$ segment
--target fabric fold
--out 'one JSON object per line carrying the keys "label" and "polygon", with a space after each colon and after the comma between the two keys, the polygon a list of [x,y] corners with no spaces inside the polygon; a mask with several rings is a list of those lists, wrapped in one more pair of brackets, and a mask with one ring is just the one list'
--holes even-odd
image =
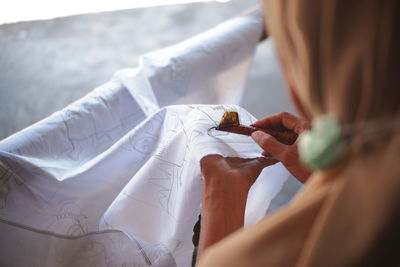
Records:
{"label": "fabric fold", "polygon": [[[210,130],[220,119],[224,111],[237,111],[244,125],[256,121],[252,115],[237,105],[202,105],[198,103],[237,103],[243,89],[247,70],[262,29],[262,18],[258,15],[237,18],[205,34],[178,45],[144,56],[140,67],[118,72],[111,81],[97,88],[81,99],[41,121],[0,142],[0,258],[0,266],[118,266],[124,265],[145,266],[190,266],[193,247],[191,240],[193,227],[199,215],[202,189],[202,181],[198,163],[202,156],[209,154],[221,154],[225,156],[259,157],[262,150],[248,137],[225,133],[217,133]],[[252,224],[263,217],[270,201],[280,189],[288,174],[281,164],[277,164],[265,169],[251,190],[246,211],[246,224]]]}

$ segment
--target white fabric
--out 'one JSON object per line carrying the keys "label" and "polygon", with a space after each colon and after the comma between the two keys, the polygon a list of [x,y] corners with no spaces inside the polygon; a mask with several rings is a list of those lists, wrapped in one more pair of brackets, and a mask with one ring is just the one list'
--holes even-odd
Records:
{"label": "white fabric", "polygon": [[[238,110],[243,124],[249,124],[256,119],[237,105],[167,105],[181,103],[233,103],[240,99],[249,63],[261,32],[262,21],[259,15],[234,19],[211,31],[179,45],[155,52],[143,57],[139,68],[120,71],[112,80],[66,108],[14,135],[0,142],[0,266],[190,266],[192,251],[192,230],[200,211],[202,183],[198,162],[203,155],[216,153],[228,156],[251,157],[260,156],[260,149],[249,137],[209,131],[220,119],[225,110]],[[278,164],[265,169],[251,190],[246,211],[246,224],[254,223],[263,217],[270,201],[280,189],[288,174],[282,166]]]}

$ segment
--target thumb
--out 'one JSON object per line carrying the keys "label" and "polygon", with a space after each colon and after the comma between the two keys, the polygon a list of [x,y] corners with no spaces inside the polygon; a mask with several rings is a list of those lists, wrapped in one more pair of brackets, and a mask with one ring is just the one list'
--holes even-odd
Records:
{"label": "thumb", "polygon": [[272,136],[268,134],[261,131],[255,131],[251,136],[254,141],[265,151],[263,152],[273,156],[279,160],[280,160],[280,156],[287,150],[287,146],[283,144],[278,141]]}

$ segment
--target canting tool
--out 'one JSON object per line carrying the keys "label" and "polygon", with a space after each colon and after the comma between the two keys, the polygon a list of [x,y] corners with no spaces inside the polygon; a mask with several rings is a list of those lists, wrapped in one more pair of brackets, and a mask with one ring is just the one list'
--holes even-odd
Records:
{"label": "canting tool", "polygon": [[239,121],[239,116],[237,112],[225,112],[219,124],[215,129],[221,131],[229,132],[244,135],[250,136],[253,132],[257,131],[261,131],[266,133],[276,138],[280,142],[289,145],[293,144],[296,140],[298,136],[297,134],[293,132],[286,129],[269,129],[251,126],[241,125]]}

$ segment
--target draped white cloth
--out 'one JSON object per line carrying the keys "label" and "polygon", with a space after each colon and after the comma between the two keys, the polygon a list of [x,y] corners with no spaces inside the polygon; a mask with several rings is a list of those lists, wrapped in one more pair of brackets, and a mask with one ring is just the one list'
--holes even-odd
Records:
{"label": "draped white cloth", "polygon": [[[242,124],[249,124],[256,119],[237,105],[202,105],[204,104],[239,103],[249,64],[260,36],[263,22],[259,14],[249,16],[236,18],[186,42],[143,56],[139,68],[119,71],[113,79],[62,110],[0,142],[0,266],[190,266],[193,249],[192,230],[200,211],[202,183],[198,162],[203,155],[216,153],[228,156],[251,157],[260,156],[260,149],[249,137],[209,131],[220,119],[225,110],[238,110]],[[279,163],[265,169],[251,190],[246,211],[246,224],[253,223],[263,217],[270,201],[280,189],[289,174]]]}

